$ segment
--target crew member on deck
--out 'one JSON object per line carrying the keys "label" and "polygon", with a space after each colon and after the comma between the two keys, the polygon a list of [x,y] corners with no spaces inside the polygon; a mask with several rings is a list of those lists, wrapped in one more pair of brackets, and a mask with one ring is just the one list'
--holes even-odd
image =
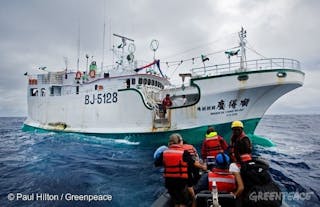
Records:
{"label": "crew member on deck", "polygon": [[165,118],[166,113],[168,108],[172,106],[172,102],[170,96],[170,94],[166,94],[166,97],[163,99],[162,104],[164,116]]}
{"label": "crew member on deck", "polygon": [[231,149],[230,153],[231,157],[234,162],[240,162],[241,160],[240,155],[240,151],[244,151],[250,154],[252,153],[252,145],[250,140],[246,134],[244,133],[243,128],[244,127],[242,122],[240,121],[233,121],[231,127],[232,131],[231,142]]}

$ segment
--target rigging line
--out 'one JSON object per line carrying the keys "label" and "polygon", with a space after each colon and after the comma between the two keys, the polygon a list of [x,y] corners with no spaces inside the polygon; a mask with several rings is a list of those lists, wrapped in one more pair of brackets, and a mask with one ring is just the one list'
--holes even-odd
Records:
{"label": "rigging line", "polygon": [[166,59],[172,58],[177,56],[191,51],[202,47],[205,46],[207,46],[219,41],[223,38],[227,38],[225,37],[228,36],[226,37],[231,36],[235,34],[239,34],[236,32],[235,33],[231,33],[225,36],[212,41],[207,43],[203,44],[200,45],[186,50],[178,53],[176,53],[165,58]]}
{"label": "rigging line", "polygon": [[250,47],[247,46],[246,48],[247,48],[253,52],[264,58],[268,58],[258,52],[254,49],[253,50],[253,46],[247,41],[247,43]]}
{"label": "rigging line", "polygon": [[173,75],[182,63],[182,62],[178,64],[177,64],[176,68],[174,70],[170,75],[171,78]]}
{"label": "rigging line", "polygon": [[238,46],[234,46],[236,47],[229,48],[226,50],[222,50],[215,52],[207,54],[207,56],[213,55],[221,52],[226,52],[224,51],[235,49],[240,47]]}
{"label": "rigging line", "polygon": [[[251,44],[250,43],[248,44],[252,47],[245,47],[247,48],[253,52],[257,54],[266,59],[268,59],[268,57],[266,57],[258,52],[254,49],[253,49]],[[281,65],[277,63],[272,63],[278,66],[282,66]]]}
{"label": "rigging line", "polygon": [[[210,56],[220,53],[227,51],[225,50],[218,50],[220,51],[212,52],[204,55],[206,56]],[[197,56],[197,57],[190,58],[182,60],[183,61],[184,62],[190,61],[193,60],[193,61],[201,58],[201,56]],[[163,63],[180,63],[181,61],[181,60],[176,60],[178,61],[160,61]],[[228,48],[227,50],[231,50],[234,49],[239,48],[239,46],[235,46],[237,47]]]}
{"label": "rigging line", "polygon": [[[165,62],[166,65],[170,67],[172,67],[180,64],[181,62],[181,61],[174,63],[171,64],[171,62],[169,66],[169,62]],[[167,63],[168,63],[168,64],[167,65]]]}

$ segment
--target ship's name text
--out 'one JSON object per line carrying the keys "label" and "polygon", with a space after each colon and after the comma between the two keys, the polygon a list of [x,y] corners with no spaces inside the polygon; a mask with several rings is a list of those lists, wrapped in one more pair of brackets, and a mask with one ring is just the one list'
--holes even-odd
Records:
{"label": "ship's name text", "polygon": [[116,103],[118,100],[117,92],[112,92],[114,93],[107,92],[109,93],[102,93],[87,95],[84,96],[84,101],[85,105],[92,104],[107,104]]}

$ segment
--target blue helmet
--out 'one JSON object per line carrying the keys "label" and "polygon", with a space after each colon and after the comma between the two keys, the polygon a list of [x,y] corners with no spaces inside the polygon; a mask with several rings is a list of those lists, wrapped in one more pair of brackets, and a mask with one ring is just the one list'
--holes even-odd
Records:
{"label": "blue helmet", "polygon": [[230,163],[230,159],[228,155],[223,153],[219,153],[216,157],[215,160],[216,158],[216,162],[217,166],[221,166],[225,167],[229,165]]}
{"label": "blue helmet", "polygon": [[154,156],[153,156],[155,160],[159,158],[162,152],[163,153],[167,148],[168,150],[168,147],[163,145],[164,146],[161,146],[158,148],[157,149],[154,153]]}

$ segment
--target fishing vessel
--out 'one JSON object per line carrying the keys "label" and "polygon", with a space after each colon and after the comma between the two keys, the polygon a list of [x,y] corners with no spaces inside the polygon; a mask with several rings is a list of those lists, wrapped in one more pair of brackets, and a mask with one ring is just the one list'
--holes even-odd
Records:
{"label": "fishing vessel", "polygon": [[[119,45],[112,48],[116,57],[113,65],[98,67],[94,60],[88,65],[88,55],[86,68],[71,71],[67,68],[59,72],[46,71],[39,74],[27,76],[28,80],[28,116],[24,124],[24,128],[35,128],[56,131],[103,135],[128,135],[135,138],[139,135],[148,135],[148,140],[156,141],[151,136],[168,138],[163,133],[180,132],[190,143],[201,139],[208,126],[214,126],[222,136],[229,137],[231,121],[240,120],[244,122],[246,132],[251,135],[253,142],[257,141],[263,144],[265,141],[254,136],[254,130],[267,109],[279,98],[290,91],[303,85],[305,73],[301,71],[299,61],[286,58],[267,58],[251,60],[246,59],[246,31],[242,28],[238,34],[240,39],[239,44],[235,51],[224,51],[229,58],[228,63],[206,66],[206,56],[199,57],[203,63],[203,67],[191,68],[189,72],[179,74],[183,83],[175,86],[164,73],[160,66],[164,65],[160,60],[155,58],[147,64],[139,64],[135,59],[135,49],[134,40],[114,33],[114,38],[119,38]],[[163,107],[163,100],[168,93],[173,105]],[[151,47],[155,54],[159,44],[158,41],[153,40]],[[233,62],[229,61],[231,56],[239,57],[239,61]]]}

